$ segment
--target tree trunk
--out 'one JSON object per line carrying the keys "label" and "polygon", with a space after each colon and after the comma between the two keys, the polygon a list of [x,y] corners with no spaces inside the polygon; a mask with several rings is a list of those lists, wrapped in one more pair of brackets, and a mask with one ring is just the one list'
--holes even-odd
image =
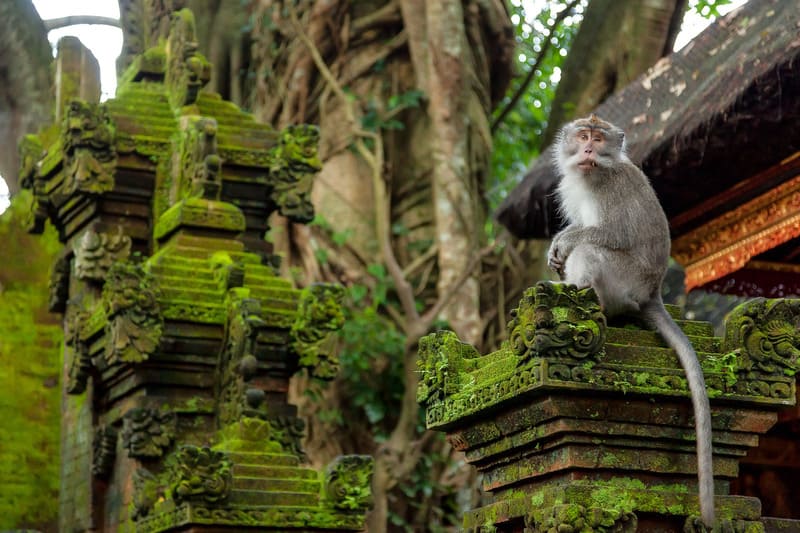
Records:
{"label": "tree trunk", "polygon": [[556,92],[544,137],[543,148],[550,144],[561,125],[573,117],[582,116],[596,107],[613,93],[631,82],[659,59],[670,52],[686,9],[687,0],[657,0],[645,2],[621,2],[617,0],[591,0],[574,42],[563,65],[563,75]]}
{"label": "tree trunk", "polygon": [[51,66],[53,58],[45,27],[30,0],[20,0],[11,2],[0,2],[0,89],[0,174],[6,181],[12,196],[19,190],[18,178],[19,162],[17,148],[23,134],[34,133],[48,121],[52,119],[52,79]]}

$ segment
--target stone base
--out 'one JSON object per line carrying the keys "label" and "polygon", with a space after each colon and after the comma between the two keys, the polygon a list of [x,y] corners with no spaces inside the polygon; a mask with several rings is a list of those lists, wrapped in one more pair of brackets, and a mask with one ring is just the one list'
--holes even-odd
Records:
{"label": "stone base", "polygon": [[[483,473],[483,488],[499,499],[505,499],[520,489],[530,492],[562,482],[619,478],[635,478],[645,486],[676,484],[695,490],[697,473],[693,414],[690,402],[684,398],[651,398],[632,395],[612,397],[597,395],[593,397],[573,393],[532,397],[524,404],[506,408],[464,428],[450,431],[448,438],[457,449],[465,452],[466,459]],[[729,482],[738,475],[737,460],[756,444],[758,436],[774,423],[775,413],[727,405],[713,404],[712,414],[716,492],[723,495],[729,493]]]}
{"label": "stone base", "polygon": [[[464,517],[464,530],[470,532],[516,532],[585,531],[646,532],[650,533],[695,531],[692,524],[699,512],[697,495],[688,491],[686,487],[678,484],[647,487],[640,481],[628,478],[619,478],[609,481],[580,481],[529,492],[520,491],[514,496],[466,513]],[[757,498],[737,496],[716,496],[715,505],[720,525],[732,526],[731,531],[755,532],[763,531],[760,519],[761,505]]]}

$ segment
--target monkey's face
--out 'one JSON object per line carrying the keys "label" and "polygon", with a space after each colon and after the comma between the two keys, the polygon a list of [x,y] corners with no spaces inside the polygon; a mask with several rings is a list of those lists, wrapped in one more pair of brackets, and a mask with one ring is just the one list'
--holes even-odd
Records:
{"label": "monkey's face", "polygon": [[613,166],[618,162],[622,154],[622,146],[624,138],[623,132],[614,126],[593,116],[588,119],[579,119],[569,124],[562,129],[560,163],[564,171],[586,175],[593,174]]}

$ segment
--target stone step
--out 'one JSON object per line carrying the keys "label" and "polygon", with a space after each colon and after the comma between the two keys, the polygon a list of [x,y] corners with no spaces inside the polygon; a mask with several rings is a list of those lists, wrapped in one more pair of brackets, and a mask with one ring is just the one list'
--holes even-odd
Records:
{"label": "stone step", "polygon": [[287,454],[252,452],[226,452],[230,457],[234,465],[273,466],[296,467],[300,464],[299,458],[293,455]]}
{"label": "stone step", "polygon": [[244,281],[247,286],[257,286],[260,290],[281,291],[285,291],[285,297],[290,298],[298,298],[300,291],[293,286],[291,282],[286,279],[277,277],[271,273],[253,273],[246,267]]}
{"label": "stone step", "polygon": [[242,242],[213,237],[182,234],[178,234],[170,242],[179,250],[185,247],[198,248],[214,251],[223,251],[233,253],[239,253],[244,251],[244,246]]}
{"label": "stone step", "polygon": [[[270,303],[275,302],[274,307],[289,309],[295,309],[299,300],[300,294],[298,290],[294,289],[258,286],[250,286],[251,292],[251,297],[269,301]],[[245,283],[248,285],[246,278]]]}
{"label": "stone step", "polygon": [[163,249],[151,259],[150,262],[151,268],[158,266],[178,267],[194,269],[210,269],[211,267],[207,260],[174,254],[171,249],[169,254],[163,253]]}
{"label": "stone step", "polygon": [[671,304],[664,304],[667,311],[674,320],[679,320],[683,318],[683,310],[680,306]]}
{"label": "stone step", "polygon": [[255,477],[239,477],[238,477],[235,471],[232,486],[233,490],[254,491],[262,491],[292,493],[300,493],[318,495],[322,484],[316,480],[290,479]]}
{"label": "stone step", "polygon": [[[715,334],[713,325],[709,322],[704,321],[686,320],[675,320],[676,324],[680,327],[687,336],[706,337],[714,337]],[[643,330],[642,324],[627,324],[616,319],[611,319],[609,327],[612,328],[630,330]]]}
{"label": "stone step", "polygon": [[163,294],[163,288],[176,288],[180,287],[181,291],[192,290],[207,292],[217,293],[221,291],[226,290],[222,280],[210,280],[195,277],[193,273],[189,272],[183,275],[165,275],[159,276],[159,282]]}
{"label": "stone step", "polygon": [[192,268],[186,266],[163,264],[159,264],[151,266],[151,272],[155,275],[162,278],[175,278],[180,279],[191,278],[208,282],[215,280],[215,272],[209,268],[204,269]]}
{"label": "stone step", "polygon": [[176,279],[176,285],[169,286],[162,283],[160,289],[162,300],[178,300],[200,302],[208,302],[217,303],[224,299],[224,290],[217,287],[206,290],[193,287],[184,282],[178,282]]}
{"label": "stone step", "polygon": [[243,464],[234,464],[233,471],[234,476],[239,477],[269,478],[274,479],[283,479],[306,480],[317,481],[319,476],[318,472],[310,468],[283,466]]}
{"label": "stone step", "polygon": [[284,492],[278,492],[234,489],[230,491],[229,502],[234,505],[263,506],[297,506],[314,507],[319,504],[319,494]]}
{"label": "stone step", "polygon": [[[654,331],[647,330],[609,327],[607,331],[606,342],[621,345],[666,347],[665,343],[660,335]],[[689,336],[690,341],[696,350],[707,352],[719,352],[721,348],[722,339],[717,337],[697,336]]]}
{"label": "stone step", "polygon": [[[675,352],[670,348],[647,346],[648,347],[622,345],[610,343],[606,343],[605,350],[605,355],[601,360],[603,363],[628,365],[655,368],[681,368]],[[699,351],[697,353],[698,357],[702,363],[704,359],[718,357],[720,353],[711,353]]]}

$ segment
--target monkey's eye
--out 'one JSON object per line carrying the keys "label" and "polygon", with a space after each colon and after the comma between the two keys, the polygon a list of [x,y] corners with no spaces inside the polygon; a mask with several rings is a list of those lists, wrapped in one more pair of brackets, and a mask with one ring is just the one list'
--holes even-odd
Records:
{"label": "monkey's eye", "polygon": [[583,141],[587,141],[589,139],[589,135],[588,134],[584,132],[585,133],[580,133],[578,137],[579,137],[579,139]]}
{"label": "monkey's eye", "polygon": [[595,136],[593,139],[594,142],[602,142],[604,140],[603,137],[599,136]]}

